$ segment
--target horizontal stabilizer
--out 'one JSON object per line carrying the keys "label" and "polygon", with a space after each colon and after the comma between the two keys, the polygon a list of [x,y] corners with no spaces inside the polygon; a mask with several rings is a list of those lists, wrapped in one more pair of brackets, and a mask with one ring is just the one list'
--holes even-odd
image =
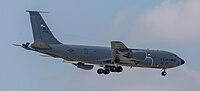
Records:
{"label": "horizontal stabilizer", "polygon": [[24,44],[13,44],[13,46],[21,47],[28,50],[32,50],[32,49],[29,45],[31,44],[28,42]]}
{"label": "horizontal stabilizer", "polygon": [[21,47],[23,45],[19,44],[13,44],[13,46],[17,46]]}

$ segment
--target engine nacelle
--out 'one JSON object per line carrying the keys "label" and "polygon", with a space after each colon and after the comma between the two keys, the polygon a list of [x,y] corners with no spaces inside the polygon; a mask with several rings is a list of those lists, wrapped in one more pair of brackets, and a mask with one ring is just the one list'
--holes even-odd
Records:
{"label": "engine nacelle", "polygon": [[147,56],[146,52],[140,51],[132,51],[130,54],[131,58],[135,59],[137,61],[144,61],[146,58],[146,54]]}
{"label": "engine nacelle", "polygon": [[76,67],[81,69],[88,70],[89,70],[93,69],[93,65],[87,65],[83,63],[76,63],[78,64],[74,63],[73,63]]}
{"label": "engine nacelle", "polygon": [[143,66],[152,66],[153,64],[153,59],[150,57],[146,57],[144,61],[139,61],[138,65]]}

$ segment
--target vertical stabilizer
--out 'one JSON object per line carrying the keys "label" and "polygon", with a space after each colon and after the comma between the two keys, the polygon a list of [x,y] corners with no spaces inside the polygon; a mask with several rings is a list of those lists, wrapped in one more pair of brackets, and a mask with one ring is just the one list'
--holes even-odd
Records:
{"label": "vertical stabilizer", "polygon": [[58,41],[53,35],[45,22],[41,16],[40,13],[44,13],[46,12],[34,11],[27,11],[25,12],[29,12],[30,16],[31,23],[32,27],[34,42],[39,42],[37,41],[43,42],[49,44],[60,44],[62,43]]}

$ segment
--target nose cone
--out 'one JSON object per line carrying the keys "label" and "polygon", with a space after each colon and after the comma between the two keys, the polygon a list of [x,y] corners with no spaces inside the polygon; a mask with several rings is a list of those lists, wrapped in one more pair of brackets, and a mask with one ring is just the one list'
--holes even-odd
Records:
{"label": "nose cone", "polygon": [[185,64],[185,61],[183,60],[181,60],[181,65]]}
{"label": "nose cone", "polygon": [[183,59],[179,58],[181,62],[180,61],[180,65],[186,64],[185,63],[185,61]]}

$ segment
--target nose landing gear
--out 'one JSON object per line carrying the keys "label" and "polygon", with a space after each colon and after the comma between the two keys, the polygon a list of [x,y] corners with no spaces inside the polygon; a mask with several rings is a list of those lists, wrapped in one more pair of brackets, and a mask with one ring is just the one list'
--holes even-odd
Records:
{"label": "nose landing gear", "polygon": [[160,71],[162,71],[161,74],[162,76],[166,76],[167,74],[166,70],[165,72],[166,69],[165,68]]}

